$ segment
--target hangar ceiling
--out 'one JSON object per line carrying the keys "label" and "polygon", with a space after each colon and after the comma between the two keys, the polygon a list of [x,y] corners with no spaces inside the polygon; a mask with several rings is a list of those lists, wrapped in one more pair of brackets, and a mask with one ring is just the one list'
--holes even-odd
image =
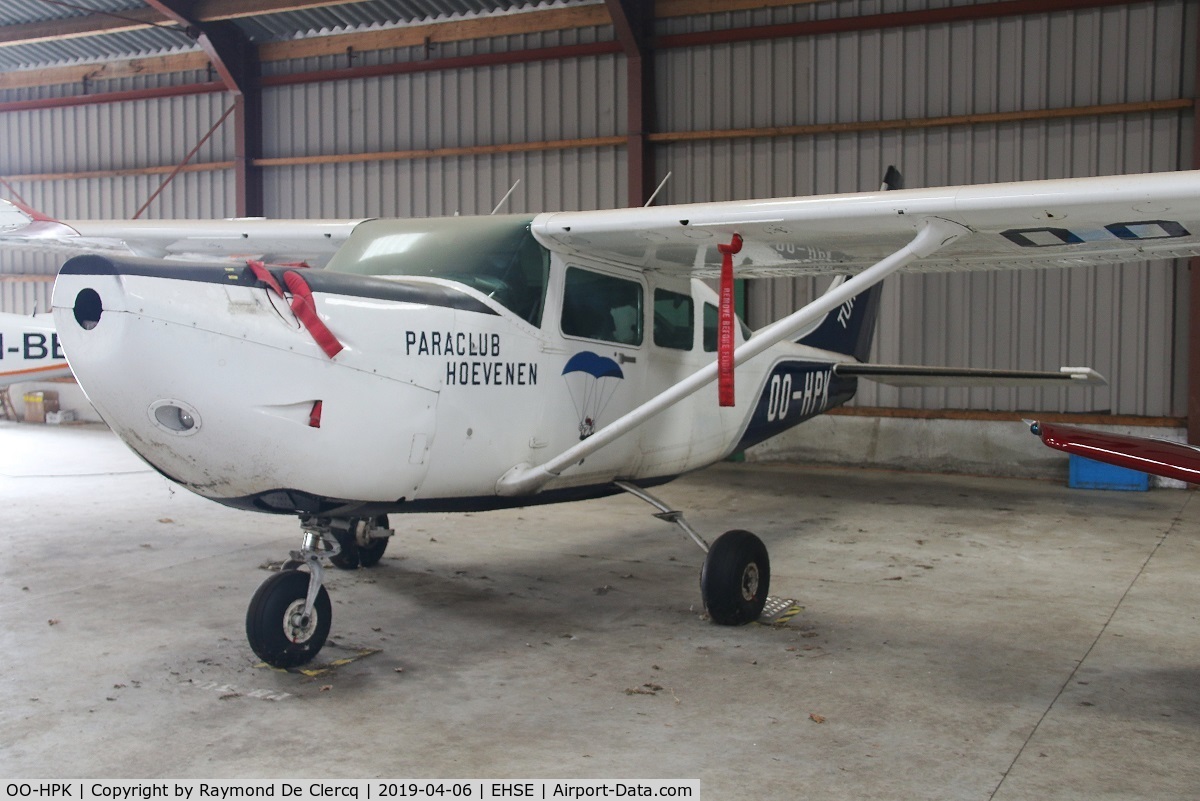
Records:
{"label": "hangar ceiling", "polygon": [[[833,4],[810,0],[0,0],[0,90],[54,86],[83,85],[74,101],[101,102],[93,85],[121,77],[208,71],[211,85],[232,93],[235,104],[231,125],[241,145],[237,160],[237,214],[263,214],[262,189],[254,166],[262,157],[262,92],[263,86],[366,77],[390,70],[456,69],[606,54],[624,55],[628,204],[641,205],[655,186],[656,54],[670,48],[692,48],[793,37],[895,29],[1129,5],[1127,0],[1008,0],[931,4],[858,4],[858,13],[829,15]],[[585,29],[597,31],[586,45],[528,50],[516,39],[509,52],[444,60],[434,49],[442,43]],[[364,66],[363,53],[413,46],[425,48],[424,64]],[[804,22],[748,26],[736,13],[783,7],[805,8]],[[345,57],[338,70],[296,71],[298,61],[325,56]],[[661,23],[681,16],[706,20],[685,34],[664,35]],[[204,82],[184,79],[175,94],[206,91]],[[3,102],[0,111],[16,111],[35,107],[32,101]],[[114,101],[146,98],[147,93],[109,93]],[[155,96],[171,95],[169,87]]]}
{"label": "hangar ceiling", "polygon": [[[184,25],[143,0],[0,0],[0,69],[16,69],[37,66],[175,52],[201,49]],[[552,2],[531,2],[524,0],[174,0],[163,4],[176,9],[178,14],[202,25],[228,21],[252,42],[262,43],[412,24],[488,18],[538,9],[563,8],[597,4],[597,0],[556,0]]]}

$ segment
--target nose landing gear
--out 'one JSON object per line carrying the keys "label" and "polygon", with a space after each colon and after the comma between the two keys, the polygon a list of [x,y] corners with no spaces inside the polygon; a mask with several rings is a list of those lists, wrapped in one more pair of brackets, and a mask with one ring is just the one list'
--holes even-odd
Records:
{"label": "nose landing gear", "polygon": [[[321,560],[327,558],[336,566],[348,569],[373,566],[382,556],[392,532],[388,527],[386,515],[371,520],[349,519],[338,520],[302,518],[303,542],[300,551],[292,551],[282,570],[262,583],[252,598],[247,611],[246,628],[248,642],[256,655],[272,666],[285,669],[299,666],[312,660],[324,645],[331,627],[332,615],[329,595],[323,584],[324,568]],[[298,568],[308,566],[307,574]]]}

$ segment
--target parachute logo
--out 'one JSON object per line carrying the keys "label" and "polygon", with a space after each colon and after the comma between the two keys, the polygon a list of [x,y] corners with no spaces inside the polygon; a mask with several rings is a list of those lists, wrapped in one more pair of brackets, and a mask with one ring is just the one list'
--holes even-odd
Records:
{"label": "parachute logo", "polygon": [[586,439],[595,432],[598,420],[608,404],[624,376],[622,370],[614,360],[589,351],[584,351],[572,356],[562,371],[578,415],[580,440]]}

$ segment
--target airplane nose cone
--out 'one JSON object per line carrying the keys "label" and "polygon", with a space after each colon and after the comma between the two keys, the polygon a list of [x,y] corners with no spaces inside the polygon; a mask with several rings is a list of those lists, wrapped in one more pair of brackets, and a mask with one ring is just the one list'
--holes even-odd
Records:
{"label": "airplane nose cone", "polygon": [[129,258],[75,257],[61,269],[54,290],[55,324],[81,386],[106,422],[135,451],[167,477],[201,495],[241,508],[308,512],[349,503],[393,503],[418,491],[428,468],[426,459],[400,458],[434,436],[437,392],[381,375],[350,347],[333,359],[315,345],[307,331],[270,303],[264,290],[224,265],[182,265]]}
{"label": "airplane nose cone", "polygon": [[[95,338],[79,335],[102,327],[110,336],[122,327],[119,319],[122,315],[114,313],[130,311],[123,278],[108,260],[100,256],[89,255],[72,258],[64,264],[55,283],[52,299],[56,328],[69,354]],[[100,344],[92,341],[91,347]]]}

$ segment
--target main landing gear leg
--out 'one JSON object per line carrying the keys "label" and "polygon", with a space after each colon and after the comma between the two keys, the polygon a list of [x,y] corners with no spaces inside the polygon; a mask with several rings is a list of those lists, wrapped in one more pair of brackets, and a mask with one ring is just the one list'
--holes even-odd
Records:
{"label": "main landing gear leg", "polygon": [[677,525],[707,553],[700,577],[702,596],[706,610],[713,622],[723,625],[742,625],[755,621],[760,617],[768,596],[770,576],[769,558],[766,547],[758,537],[750,532],[741,530],[727,531],[710,546],[687,522],[681,512],[672,510],[660,500],[643,489],[627,481],[615,481],[616,486],[660,510],[654,517]]}

